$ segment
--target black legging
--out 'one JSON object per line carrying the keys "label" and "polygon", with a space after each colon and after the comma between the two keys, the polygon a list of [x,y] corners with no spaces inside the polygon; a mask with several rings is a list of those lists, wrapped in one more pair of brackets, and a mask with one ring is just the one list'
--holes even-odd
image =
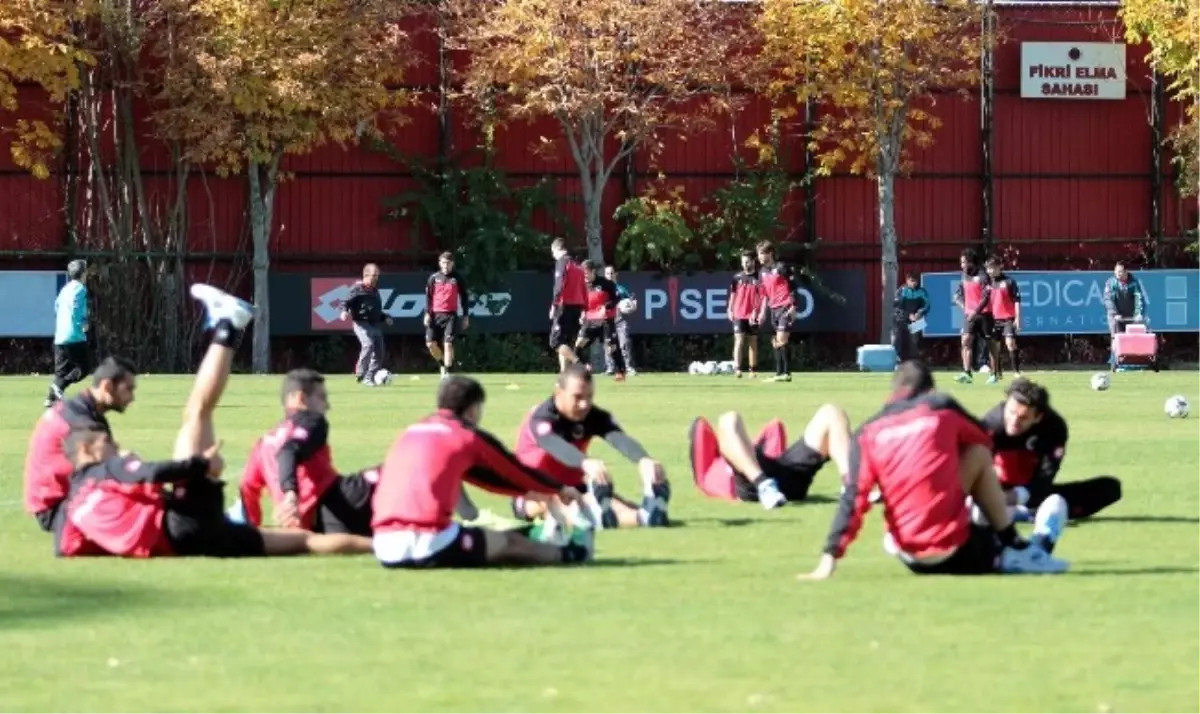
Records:
{"label": "black legging", "polygon": [[1040,494],[1032,494],[1027,506],[1033,512],[1049,495],[1056,494],[1061,496],[1067,501],[1070,520],[1087,519],[1119,501],[1122,495],[1121,484],[1118,478],[1111,476],[1099,476],[1094,478],[1079,481],[1053,484],[1049,490]]}

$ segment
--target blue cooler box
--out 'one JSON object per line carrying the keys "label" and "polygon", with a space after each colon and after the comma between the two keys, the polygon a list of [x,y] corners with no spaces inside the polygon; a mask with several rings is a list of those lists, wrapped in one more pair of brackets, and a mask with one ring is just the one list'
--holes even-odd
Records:
{"label": "blue cooler box", "polygon": [[897,364],[897,355],[892,345],[862,345],[857,350],[857,365],[861,371],[872,372],[893,372]]}

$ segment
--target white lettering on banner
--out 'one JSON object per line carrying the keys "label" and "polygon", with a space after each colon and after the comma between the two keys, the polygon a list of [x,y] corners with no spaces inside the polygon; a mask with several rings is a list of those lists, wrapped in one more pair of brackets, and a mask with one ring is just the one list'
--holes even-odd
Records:
{"label": "white lettering on banner", "polygon": [[1018,280],[1022,296],[1022,304],[1037,307],[1062,307],[1066,306],[1078,308],[1103,305],[1103,284],[1095,280],[1090,281],[1071,279],[1072,280],[1054,281],[1038,280],[1033,282],[1026,280]]}
{"label": "white lettering on banner", "polygon": [[666,306],[668,302],[668,296],[666,291],[659,289],[647,289],[644,293],[644,318],[648,320],[652,319],[654,312]]}
{"label": "white lettering on banner", "polygon": [[[410,294],[398,293],[392,289],[384,288],[379,290],[385,316],[400,319],[408,319],[422,316],[426,308],[426,297],[424,293]],[[340,319],[343,304],[351,290],[351,285],[342,285],[320,296],[318,305],[313,308],[315,314],[328,324]],[[512,294],[506,293],[488,293],[479,295],[473,300],[469,315],[473,317],[494,317],[503,315],[512,301]]]}
{"label": "white lettering on banner", "polygon": [[[680,291],[678,301],[678,315],[685,320],[726,320],[728,308],[728,290],[721,288],[711,288],[703,290],[696,288],[688,288]],[[643,319],[652,320],[659,311],[670,307],[669,293],[664,289],[650,288],[643,291]],[[795,320],[799,321],[807,319],[812,316],[815,309],[815,298],[807,288],[798,288],[795,293],[797,300]]]}

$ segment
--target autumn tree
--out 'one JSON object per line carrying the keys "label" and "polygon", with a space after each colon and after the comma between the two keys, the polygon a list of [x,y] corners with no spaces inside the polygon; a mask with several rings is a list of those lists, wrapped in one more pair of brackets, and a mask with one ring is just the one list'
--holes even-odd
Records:
{"label": "autumn tree", "polygon": [[[883,315],[891,315],[898,270],[898,239],[895,220],[895,181],[906,165],[906,151],[911,145],[928,146],[941,122],[931,108],[940,93],[967,88],[978,81],[977,65],[982,47],[979,29],[983,4],[968,0],[763,0],[756,23],[760,35],[768,95],[781,102],[785,112],[808,101],[824,107],[808,140],[820,163],[818,174],[845,165],[852,172],[873,175],[877,185],[879,230],[881,242],[881,295]],[[883,320],[881,342],[889,342],[890,319]]]}
{"label": "autumn tree", "polygon": [[1132,44],[1149,44],[1148,59],[1153,69],[1165,77],[1172,97],[1185,105],[1183,121],[1173,131],[1171,139],[1177,155],[1176,160],[1181,170],[1180,190],[1183,195],[1196,195],[1200,188],[1200,75],[1200,0],[1123,0],[1120,13],[1126,29],[1126,38]]}
{"label": "autumn tree", "polygon": [[[615,169],[642,146],[652,152],[660,150],[666,131],[684,132],[698,127],[712,112],[729,108],[724,91],[736,75],[736,50],[743,49],[741,26],[730,4],[695,0],[496,0],[447,0],[454,46],[469,53],[469,63],[463,78],[463,92],[478,107],[503,120],[555,119],[579,172],[588,252],[592,259],[603,260],[601,207],[604,190]],[[536,149],[546,150],[560,143],[542,136]]]}
{"label": "autumn tree", "polygon": [[188,159],[213,165],[223,174],[246,171],[250,225],[253,245],[254,300],[259,310],[253,337],[253,368],[258,373],[269,371],[269,326],[268,277],[275,197],[284,174],[281,165],[284,155],[305,153],[323,144],[354,142],[365,133],[380,132],[384,123],[400,118],[394,111],[404,102],[405,93],[396,88],[412,58],[400,22],[408,7],[402,0],[165,0],[170,43],[164,46],[165,68],[156,119],[164,135],[180,142]]}

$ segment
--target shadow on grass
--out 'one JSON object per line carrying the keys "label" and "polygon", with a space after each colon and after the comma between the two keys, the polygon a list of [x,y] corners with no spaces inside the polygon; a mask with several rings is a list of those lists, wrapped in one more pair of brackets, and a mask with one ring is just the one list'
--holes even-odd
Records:
{"label": "shadow on grass", "polygon": [[144,586],[125,583],[103,584],[86,575],[87,581],[70,580],[71,576],[53,577],[0,575],[0,631],[70,626],[80,620],[97,620],[135,610],[159,610],[183,605],[176,593],[168,597],[165,592]]}
{"label": "shadow on grass", "polygon": [[1158,575],[1191,574],[1200,573],[1200,567],[1194,566],[1153,566],[1151,567],[1114,568],[1109,567],[1089,568],[1085,570],[1073,570],[1068,572],[1067,576],[1112,576],[1135,575]]}
{"label": "shadow on grass", "polygon": [[1128,516],[1095,516],[1091,518],[1071,522],[1071,526],[1084,525],[1091,523],[1160,523],[1183,524],[1200,524],[1200,518],[1187,516],[1153,515],[1130,515]]}

